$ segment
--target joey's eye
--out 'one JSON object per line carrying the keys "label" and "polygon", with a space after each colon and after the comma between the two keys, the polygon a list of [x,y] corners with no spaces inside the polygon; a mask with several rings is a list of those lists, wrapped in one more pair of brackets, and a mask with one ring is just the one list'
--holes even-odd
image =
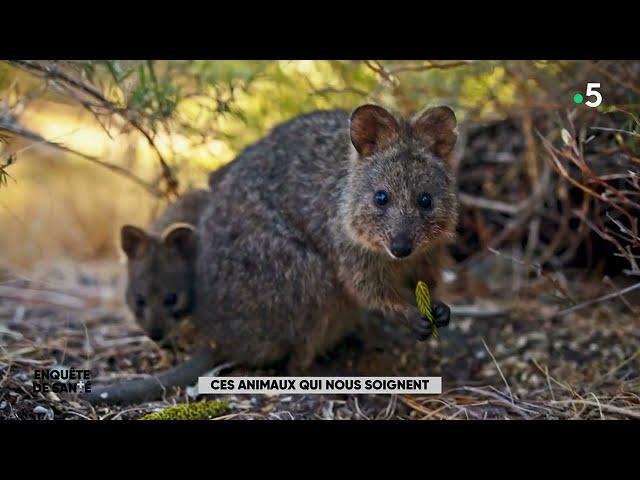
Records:
{"label": "joey's eye", "polygon": [[166,294],[163,300],[163,305],[167,307],[171,307],[176,305],[177,301],[178,298],[176,293],[170,293]]}
{"label": "joey's eye", "polygon": [[135,304],[137,308],[141,309],[145,307],[146,303],[144,296],[137,294],[135,297]]}
{"label": "joey's eye", "polygon": [[386,205],[388,203],[389,197],[388,193],[385,191],[379,191],[374,194],[374,202],[376,205],[381,207]]}
{"label": "joey's eye", "polygon": [[426,209],[430,209],[432,206],[432,200],[431,195],[425,192],[420,195],[418,200],[418,204],[421,208]]}

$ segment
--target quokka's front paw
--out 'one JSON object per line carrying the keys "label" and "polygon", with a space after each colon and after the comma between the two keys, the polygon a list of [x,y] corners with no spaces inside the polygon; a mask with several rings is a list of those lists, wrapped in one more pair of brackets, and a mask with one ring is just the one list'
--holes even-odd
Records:
{"label": "quokka's front paw", "polygon": [[438,328],[447,327],[450,321],[451,311],[449,306],[443,303],[438,301],[434,301],[432,305],[432,310],[434,321],[434,323]]}
{"label": "quokka's front paw", "polygon": [[409,327],[411,330],[417,337],[419,341],[423,341],[427,339],[432,335],[433,331],[431,324],[428,319],[424,316],[418,315],[415,320],[409,323]]}
{"label": "quokka's front paw", "polygon": [[[437,328],[442,328],[447,326],[450,321],[450,307],[443,303],[442,302],[434,301],[432,305],[433,322]],[[410,327],[417,336],[419,341],[425,341],[432,335],[433,331],[432,325],[428,318],[424,316],[420,316]]]}

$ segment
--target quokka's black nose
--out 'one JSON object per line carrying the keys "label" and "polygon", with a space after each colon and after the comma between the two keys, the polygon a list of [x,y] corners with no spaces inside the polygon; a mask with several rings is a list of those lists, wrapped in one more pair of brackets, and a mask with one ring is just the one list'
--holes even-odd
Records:
{"label": "quokka's black nose", "polygon": [[161,328],[151,328],[149,332],[149,336],[153,341],[157,341],[161,340],[164,336],[164,330]]}
{"label": "quokka's black nose", "polygon": [[412,251],[412,243],[411,239],[407,236],[402,234],[403,235],[399,235],[392,240],[390,248],[392,255],[398,258],[402,258],[406,257],[410,255]]}

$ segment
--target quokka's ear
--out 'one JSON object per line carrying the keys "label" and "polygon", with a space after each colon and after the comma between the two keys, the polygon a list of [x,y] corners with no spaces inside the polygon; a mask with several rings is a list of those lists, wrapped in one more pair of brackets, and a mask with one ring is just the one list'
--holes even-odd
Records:
{"label": "quokka's ear", "polygon": [[350,123],[350,130],[351,140],[353,145],[360,156],[365,157],[389,145],[392,141],[398,137],[400,128],[398,123],[394,116],[382,107],[370,104],[366,104],[359,107],[352,113]]}
{"label": "quokka's ear", "polygon": [[162,235],[163,244],[175,249],[186,259],[191,260],[195,258],[197,245],[195,234],[195,228],[193,225],[186,223],[175,223],[166,228]]}
{"label": "quokka's ear", "polygon": [[451,153],[457,139],[457,134],[455,130],[457,123],[456,117],[454,112],[449,106],[438,106],[427,109],[416,117],[413,122],[414,132],[419,139],[428,145],[431,150],[438,156],[445,158]]}
{"label": "quokka's ear", "polygon": [[139,258],[145,254],[151,242],[149,235],[143,230],[137,227],[130,225],[126,225],[121,228],[121,245],[122,249],[129,259],[134,259]]}

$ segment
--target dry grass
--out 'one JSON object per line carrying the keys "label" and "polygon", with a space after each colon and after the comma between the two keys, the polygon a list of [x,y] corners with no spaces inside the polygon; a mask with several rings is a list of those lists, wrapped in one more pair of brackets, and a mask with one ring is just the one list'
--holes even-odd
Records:
{"label": "dry grass", "polygon": [[[230,413],[222,419],[507,419],[640,418],[640,327],[635,316],[621,299],[605,302],[557,320],[550,315],[565,302],[552,300],[561,293],[549,280],[524,275],[517,295],[505,282],[515,265],[496,255],[481,276],[466,274],[449,286],[446,299],[455,305],[474,303],[477,311],[473,316],[455,315],[450,328],[442,330],[440,339],[418,344],[405,332],[385,322],[344,342],[326,357],[319,358],[311,374],[443,375],[443,394],[435,396],[334,395],[244,396],[222,396],[230,402]],[[121,298],[121,266],[110,261],[98,264],[60,264],[41,269],[28,281],[5,273],[0,286],[0,418],[60,418],[135,419],[162,406],[196,400],[192,388],[170,393],[164,401],[129,407],[97,408],[63,395],[32,393],[33,369],[62,365],[73,368],[91,368],[93,382],[108,382],[160,370],[185,357],[185,353],[160,350],[128,320]],[[596,297],[610,287],[578,276],[567,281],[567,287],[579,300]],[[505,315],[490,317],[475,316],[488,309],[488,302],[509,312]],[[277,370],[254,372],[227,368],[222,374],[278,374]]]}

